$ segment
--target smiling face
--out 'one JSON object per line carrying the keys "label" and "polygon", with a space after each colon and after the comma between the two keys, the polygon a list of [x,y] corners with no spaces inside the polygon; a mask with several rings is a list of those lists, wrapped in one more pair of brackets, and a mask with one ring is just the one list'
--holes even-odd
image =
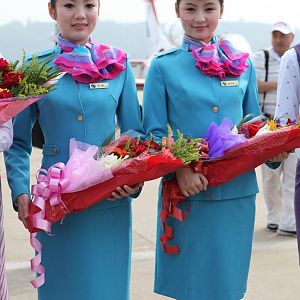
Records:
{"label": "smiling face", "polygon": [[54,8],[51,4],[52,3],[48,3],[49,13],[52,18],[57,21],[62,37],[74,43],[82,45],[88,42],[91,33],[95,28],[99,12],[99,0],[56,0]]}
{"label": "smiling face", "polygon": [[176,11],[177,17],[181,19],[181,21],[185,34],[196,40],[208,43],[212,38],[215,30],[222,15],[223,11],[223,6],[219,0],[182,0],[176,4]]}

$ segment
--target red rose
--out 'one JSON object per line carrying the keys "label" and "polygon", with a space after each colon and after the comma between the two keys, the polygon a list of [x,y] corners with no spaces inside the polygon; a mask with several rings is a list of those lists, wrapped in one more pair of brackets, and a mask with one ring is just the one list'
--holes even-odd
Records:
{"label": "red rose", "polygon": [[8,88],[15,84],[19,84],[19,81],[23,79],[24,78],[24,74],[23,73],[15,72],[9,72],[5,74],[4,73],[3,79],[3,83],[0,84],[0,88]]}
{"label": "red rose", "polygon": [[0,72],[4,72],[2,73],[8,72],[9,68],[9,62],[2,58],[0,58]]}
{"label": "red rose", "polygon": [[136,157],[147,151],[147,147],[142,143],[141,144],[137,144],[133,147],[132,152],[133,152],[133,156]]}
{"label": "red rose", "polygon": [[0,89],[0,99],[10,98],[14,96],[8,91],[9,90],[4,89]]}
{"label": "red rose", "polygon": [[259,120],[255,121],[252,121],[254,122],[244,124],[240,127],[239,132],[240,133],[244,134],[246,138],[250,138],[254,136],[255,136],[259,129],[263,127],[265,124],[266,123]]}

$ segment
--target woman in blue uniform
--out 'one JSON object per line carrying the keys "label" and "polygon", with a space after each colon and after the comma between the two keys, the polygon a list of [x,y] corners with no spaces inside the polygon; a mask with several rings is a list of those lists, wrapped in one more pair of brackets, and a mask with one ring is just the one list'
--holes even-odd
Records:
{"label": "woman in blue uniform", "polygon": [[[223,0],[176,0],[176,12],[181,21],[185,34],[181,47],[159,53],[153,60],[146,81],[144,93],[144,125],[147,135],[152,134],[157,137],[166,136],[169,123],[174,133],[178,128],[185,136],[202,137],[212,121],[220,124],[224,118],[229,118],[233,124],[238,124],[246,114],[260,114],[258,101],[255,71],[250,60],[246,59],[247,55],[236,50],[227,42],[222,43],[217,40],[214,33],[223,12]],[[255,211],[255,199],[258,188],[254,170],[236,178],[225,184],[215,187],[208,187],[208,182],[203,174],[195,174],[191,168],[182,168],[176,172],[178,184],[186,198],[181,208],[190,207],[190,213],[183,223],[170,218],[169,223],[174,229],[174,244],[180,244],[180,253],[175,255],[163,253],[159,240],[162,233],[160,220],[158,218],[155,278],[155,292],[167,296],[180,300],[238,300],[243,298],[246,290],[250,260]],[[161,207],[161,196],[159,196],[158,211]]]}
{"label": "woman in blue uniform", "polygon": [[[68,162],[70,137],[89,144],[101,145],[107,137],[115,131],[115,123],[116,117],[122,133],[131,129],[143,133],[134,79],[126,54],[121,50],[114,47],[96,44],[90,36],[95,26],[99,12],[99,0],[52,0],[49,4],[49,12],[52,18],[57,21],[61,33],[58,37],[58,44],[54,49],[42,52],[38,57],[41,59],[53,56],[53,64],[66,73],[58,82],[55,90],[17,116],[14,120],[15,135],[12,148],[5,155],[8,178],[14,204],[18,210],[19,217],[26,227],[30,190],[30,180],[29,160],[32,148],[31,141],[31,131],[37,117],[39,121],[45,138],[43,150],[42,168],[46,169],[57,162]],[[128,196],[138,192],[140,185],[131,187],[125,186],[116,189],[109,200],[105,200],[83,212],[67,216],[62,223],[54,224],[51,237],[41,232],[38,236],[43,246],[42,265],[46,267],[45,284],[38,290],[39,300],[96,300],[129,300],[129,286],[131,254],[131,200]]]}

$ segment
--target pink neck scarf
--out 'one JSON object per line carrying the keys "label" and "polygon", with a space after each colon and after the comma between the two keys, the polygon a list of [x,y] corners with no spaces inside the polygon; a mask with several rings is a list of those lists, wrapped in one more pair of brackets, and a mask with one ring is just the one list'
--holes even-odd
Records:
{"label": "pink neck scarf", "polygon": [[105,45],[94,43],[91,39],[86,45],[81,45],[75,44],[65,39],[60,35],[58,35],[58,45],[61,49],[61,53],[53,62],[58,68],[60,70],[69,74],[78,82],[87,83],[97,82],[103,80],[112,79],[118,76],[122,71],[126,69],[125,64],[127,56],[125,52],[117,48]]}
{"label": "pink neck scarf", "polygon": [[184,43],[188,45],[191,52],[196,61],[196,67],[200,69],[205,75],[212,76],[216,76],[223,80],[224,80],[226,76],[234,77],[238,77],[247,70],[248,66],[245,61],[249,58],[249,54],[240,51],[234,48],[231,43],[227,40],[223,40],[217,41],[215,37],[210,44],[206,44],[198,42],[187,36],[184,36]]}

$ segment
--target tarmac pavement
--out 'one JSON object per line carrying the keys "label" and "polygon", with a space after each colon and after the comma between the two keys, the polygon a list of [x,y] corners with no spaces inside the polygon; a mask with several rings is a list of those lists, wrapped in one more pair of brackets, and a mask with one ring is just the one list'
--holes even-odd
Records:
{"label": "tarmac pavement", "polygon": [[[266,222],[264,205],[262,195],[258,193],[257,202],[257,210],[252,260],[247,293],[245,300],[300,300],[300,270],[298,262],[296,238],[279,236],[265,229]],[[161,300],[170,298],[156,295],[152,292],[153,288],[154,257],[155,249],[156,198],[158,181],[153,181],[145,184],[142,194],[133,203],[133,248],[132,269],[131,300]],[[5,222],[7,271],[10,300],[37,300],[36,293],[29,281],[35,277],[31,270],[29,262],[33,255],[33,251],[29,243],[29,235],[17,218],[17,214],[13,211],[10,199],[10,193],[6,182],[5,169],[1,158],[0,168],[2,175],[2,189],[4,204],[4,216]],[[40,159],[40,150],[34,149],[31,162],[32,172],[38,170]],[[260,172],[258,168],[257,172],[260,183]],[[56,300],[65,300],[63,299],[52,299]],[[32,177],[34,181],[34,172]]]}

